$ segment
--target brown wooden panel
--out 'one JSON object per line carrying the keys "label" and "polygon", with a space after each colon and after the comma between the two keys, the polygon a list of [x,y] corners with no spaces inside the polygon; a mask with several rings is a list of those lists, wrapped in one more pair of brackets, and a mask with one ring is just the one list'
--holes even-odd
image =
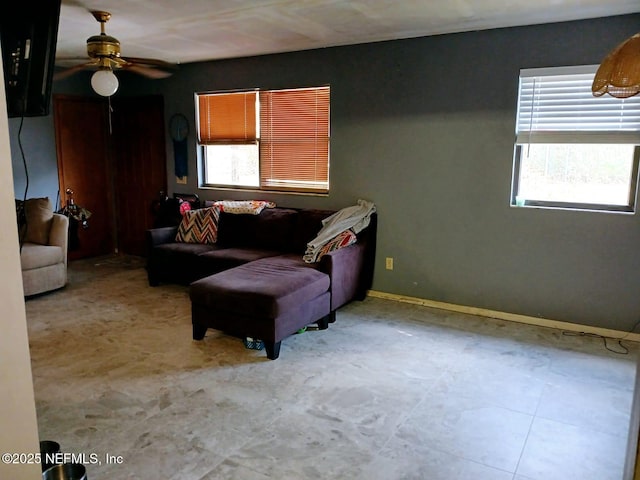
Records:
{"label": "brown wooden panel", "polygon": [[145,231],[153,226],[152,202],[157,199],[160,191],[166,192],[167,175],[166,170],[166,155],[164,109],[162,97],[157,96],[113,98],[113,151],[116,216],[116,223],[119,253],[146,256],[145,239]]}
{"label": "brown wooden panel", "polygon": [[109,139],[107,102],[103,99],[55,95],[53,101],[61,204],[66,202],[65,190],[70,187],[73,191],[76,204],[88,209],[92,214],[89,220],[89,229],[78,229],[78,249],[69,250],[69,259],[76,259],[112,253],[114,249],[113,204],[109,159]]}

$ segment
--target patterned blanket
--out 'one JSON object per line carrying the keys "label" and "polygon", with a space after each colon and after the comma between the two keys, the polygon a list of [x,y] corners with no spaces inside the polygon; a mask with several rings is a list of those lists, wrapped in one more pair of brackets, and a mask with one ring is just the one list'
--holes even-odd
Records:
{"label": "patterned blanket", "polygon": [[233,214],[250,214],[257,215],[265,208],[273,208],[277,205],[273,202],[254,200],[239,201],[227,200],[223,200],[221,201],[217,201],[212,205],[219,207],[220,211]]}
{"label": "patterned blanket", "polygon": [[327,252],[322,250],[326,245],[331,244],[337,241],[340,248],[354,242],[354,238],[341,237],[337,237],[350,229],[355,235],[369,225],[371,216],[376,210],[375,205],[371,202],[365,200],[359,199],[356,205],[344,208],[323,220],[323,226],[315,238],[308,243],[303,260],[308,263],[312,263],[317,262],[322,254]]}

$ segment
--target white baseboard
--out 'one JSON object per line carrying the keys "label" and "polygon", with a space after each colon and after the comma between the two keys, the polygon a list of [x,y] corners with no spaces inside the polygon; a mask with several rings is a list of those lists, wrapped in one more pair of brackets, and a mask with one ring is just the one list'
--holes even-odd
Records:
{"label": "white baseboard", "polygon": [[616,340],[622,340],[640,342],[640,333],[634,333],[579,324],[524,315],[479,308],[448,303],[389,293],[372,290],[368,290],[368,296],[440,309],[462,313],[510,321],[568,331],[598,335]]}

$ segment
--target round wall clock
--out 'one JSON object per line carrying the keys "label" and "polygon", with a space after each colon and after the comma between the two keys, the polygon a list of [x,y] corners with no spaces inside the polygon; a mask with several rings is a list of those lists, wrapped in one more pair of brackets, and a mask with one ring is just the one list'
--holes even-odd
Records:
{"label": "round wall clock", "polygon": [[171,137],[174,141],[182,141],[186,139],[188,135],[189,131],[189,124],[187,118],[183,114],[177,113],[172,116],[169,121],[169,129]]}

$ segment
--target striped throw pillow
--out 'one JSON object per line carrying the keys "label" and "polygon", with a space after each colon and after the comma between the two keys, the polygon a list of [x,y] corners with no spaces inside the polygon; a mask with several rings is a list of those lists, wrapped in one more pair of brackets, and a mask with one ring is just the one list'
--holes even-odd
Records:
{"label": "striped throw pillow", "polygon": [[217,240],[217,235],[219,215],[219,207],[212,207],[185,211],[181,223],[179,224],[175,240],[176,242],[193,243],[214,244]]}

